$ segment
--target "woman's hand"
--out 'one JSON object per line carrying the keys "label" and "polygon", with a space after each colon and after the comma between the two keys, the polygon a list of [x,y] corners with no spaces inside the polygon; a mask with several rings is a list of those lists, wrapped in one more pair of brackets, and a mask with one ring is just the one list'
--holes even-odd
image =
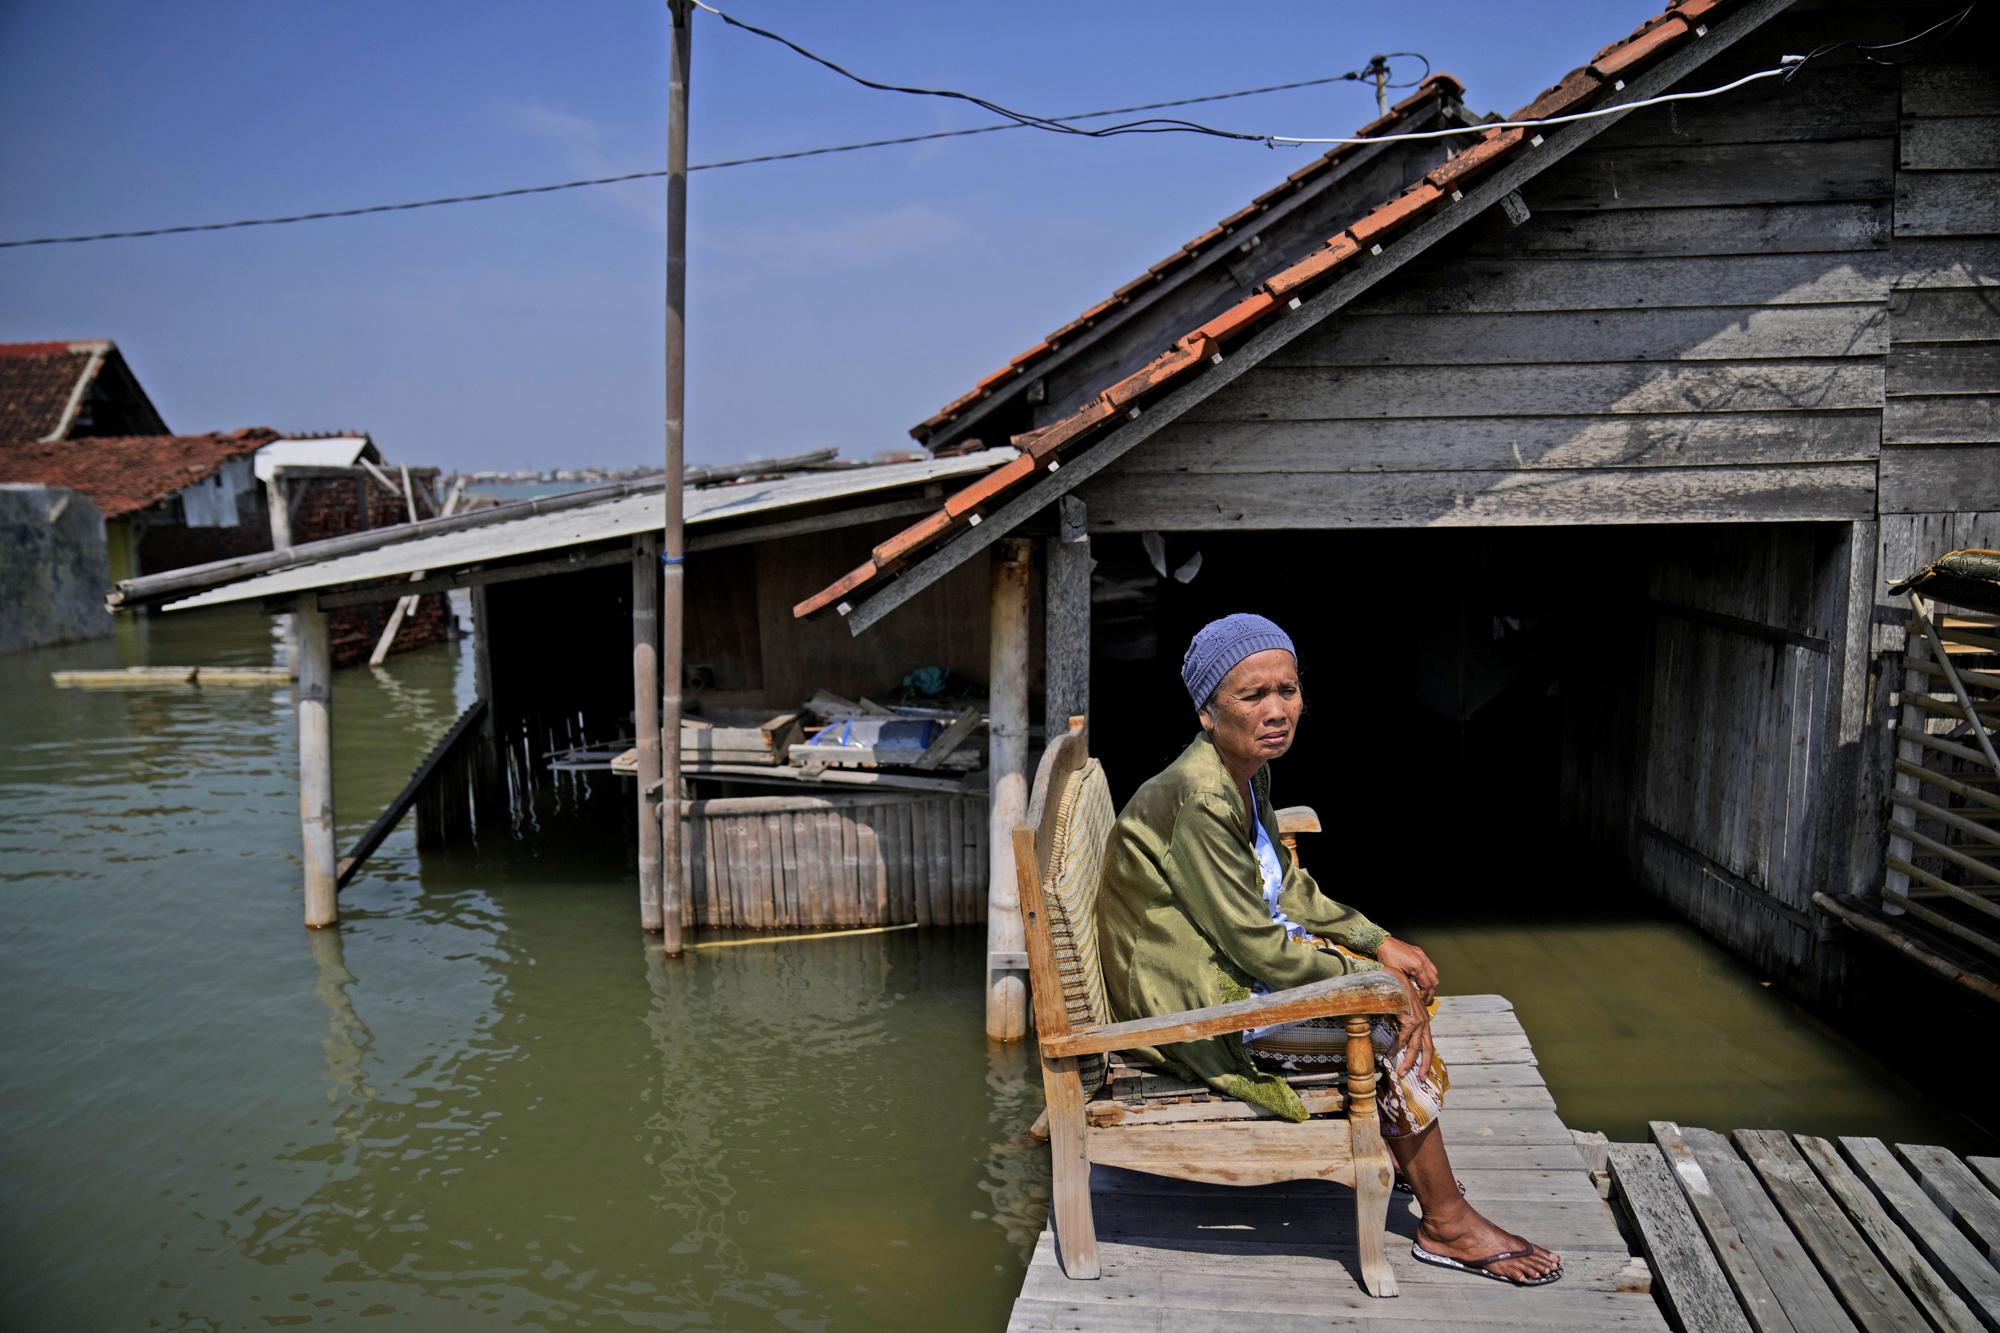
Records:
{"label": "woman's hand", "polygon": [[1428,1070],[1433,1052],[1433,1042],[1427,1006],[1415,981],[1409,974],[1395,969],[1388,969],[1402,984],[1405,994],[1407,1012],[1400,1020],[1399,1040],[1395,1049],[1395,1072],[1400,1078],[1414,1070],[1419,1078]]}
{"label": "woman's hand", "polygon": [[1376,958],[1385,969],[1402,974],[1413,982],[1425,1006],[1435,999],[1439,980],[1437,969],[1421,948],[1393,937],[1388,937],[1377,947]]}

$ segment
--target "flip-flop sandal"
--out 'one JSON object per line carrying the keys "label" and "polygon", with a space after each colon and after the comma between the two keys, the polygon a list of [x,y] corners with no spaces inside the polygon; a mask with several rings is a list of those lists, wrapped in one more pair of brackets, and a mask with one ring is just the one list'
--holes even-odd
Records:
{"label": "flip-flop sandal", "polygon": [[1523,1287],[1536,1287],[1554,1283],[1562,1277],[1563,1271],[1559,1266],[1550,1273],[1538,1278],[1518,1279],[1490,1271],[1490,1266],[1496,1263],[1533,1256],[1533,1248],[1527,1248],[1496,1253],[1477,1260],[1461,1261],[1425,1250],[1420,1243],[1412,1243],[1411,1256],[1421,1262]]}
{"label": "flip-flop sandal", "polygon": [[[1392,1185],[1392,1190],[1397,1193],[1414,1196],[1414,1188],[1407,1179],[1400,1174],[1397,1174]],[[1466,1188],[1463,1182],[1455,1178],[1455,1183],[1461,1196],[1466,1195]]]}

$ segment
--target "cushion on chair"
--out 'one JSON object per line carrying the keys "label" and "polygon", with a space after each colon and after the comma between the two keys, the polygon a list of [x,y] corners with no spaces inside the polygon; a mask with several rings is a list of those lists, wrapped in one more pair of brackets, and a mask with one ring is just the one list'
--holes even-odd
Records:
{"label": "cushion on chair", "polygon": [[[1076,1026],[1110,1022],[1096,938],[1095,909],[1106,848],[1116,817],[1101,763],[1091,758],[1067,781],[1056,809],[1048,872],[1043,884],[1044,904],[1067,1015]],[[1100,1054],[1080,1057],[1079,1068],[1086,1097],[1098,1089],[1105,1080],[1105,1060]]]}

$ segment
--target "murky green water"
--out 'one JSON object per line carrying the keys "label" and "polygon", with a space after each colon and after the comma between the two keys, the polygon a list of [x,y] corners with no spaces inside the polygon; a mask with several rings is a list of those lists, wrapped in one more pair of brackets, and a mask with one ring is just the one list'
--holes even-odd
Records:
{"label": "murky green water", "polygon": [[[980,933],[930,932],[720,951],[669,967],[644,946],[619,854],[540,841],[484,866],[419,866],[407,827],[343,896],[341,931],[310,935],[300,927],[291,708],[288,691],[57,692],[46,677],[55,666],[273,661],[267,623],[242,615],[162,618],[122,640],[0,657],[0,1245],[0,1328],[30,1329],[346,1327],[999,1328],[1046,1204],[1046,1159],[1020,1136],[1040,1102],[1023,1050],[990,1051],[979,1038]],[[1587,924],[1499,924],[1439,914],[1413,928],[1458,991],[1500,990],[1516,999],[1568,1121],[1633,1137],[1655,1115],[1722,1127],[1770,1124],[1964,1143],[1968,1129],[1677,923],[1616,911]],[[449,646],[336,678],[337,782],[344,842],[358,832],[469,696],[469,664]]]}

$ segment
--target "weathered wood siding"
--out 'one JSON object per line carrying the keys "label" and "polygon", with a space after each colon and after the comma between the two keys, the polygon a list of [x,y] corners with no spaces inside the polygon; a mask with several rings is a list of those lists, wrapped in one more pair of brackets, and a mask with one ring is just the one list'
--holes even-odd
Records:
{"label": "weathered wood siding", "polygon": [[870,793],[854,795],[749,797],[691,801],[683,847],[690,894],[684,905],[684,922],[706,929],[836,928],[917,922],[928,925],[983,924],[986,918],[987,815],[985,794]]}
{"label": "weathered wood siding", "polygon": [[[1913,265],[1928,282],[1963,256],[1893,247],[1899,132],[1899,71],[1859,64],[1788,84],[1769,80],[1724,99],[1640,111],[1522,190],[1532,217],[1516,228],[1496,216],[1381,286],[1161,433],[1084,489],[1094,529],[1845,520],[1873,518],[1892,292]],[[1770,64],[1801,41],[1888,37],[1877,15],[1821,12],[1777,20],[1693,78],[1702,88]]]}

